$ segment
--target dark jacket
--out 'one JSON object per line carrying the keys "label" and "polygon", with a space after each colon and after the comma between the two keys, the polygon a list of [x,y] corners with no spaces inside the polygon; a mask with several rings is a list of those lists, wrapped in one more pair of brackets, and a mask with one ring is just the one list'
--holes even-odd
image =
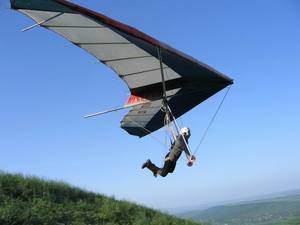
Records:
{"label": "dark jacket", "polygon": [[[175,162],[178,160],[182,153],[184,150],[187,155],[191,155],[190,154],[186,145],[185,144],[184,140],[182,135],[178,135],[175,141],[172,145],[170,151],[167,156],[166,160],[169,160]],[[186,139],[186,143],[188,144],[188,139]]]}

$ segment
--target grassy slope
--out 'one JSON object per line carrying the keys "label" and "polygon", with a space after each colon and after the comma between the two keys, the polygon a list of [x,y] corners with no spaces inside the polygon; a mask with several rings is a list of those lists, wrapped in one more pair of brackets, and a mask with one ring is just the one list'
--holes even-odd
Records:
{"label": "grassy slope", "polygon": [[113,225],[117,224],[128,225],[140,225],[144,224],[155,225],[188,225],[201,224],[194,222],[181,219],[138,205],[124,201],[120,201],[97,194],[84,191],[78,188],[71,187],[65,183],[46,181],[33,177],[25,177],[21,175],[13,175],[4,173],[0,173],[0,224],[11,225],[55,225],[59,224],[72,225],[85,225],[102,224]]}
{"label": "grassy slope", "polygon": [[295,196],[290,196],[281,198],[277,198],[259,201],[252,202],[233,205],[214,207],[204,211],[200,212],[191,212],[184,215],[185,218],[191,218],[195,220],[199,220],[208,221],[215,224],[221,224],[240,225],[244,224],[251,225],[292,225],[296,224],[300,225],[300,196],[299,195]]}

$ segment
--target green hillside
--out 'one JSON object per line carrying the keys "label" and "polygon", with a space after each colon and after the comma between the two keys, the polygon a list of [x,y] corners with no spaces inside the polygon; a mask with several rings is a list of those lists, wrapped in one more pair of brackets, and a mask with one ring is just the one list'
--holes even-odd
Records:
{"label": "green hillside", "polygon": [[213,224],[222,225],[226,224],[235,225],[300,225],[300,195],[293,196],[279,197],[271,199],[262,200],[245,203],[230,205],[221,206],[210,208],[206,210],[202,211],[196,211],[185,213],[182,217],[186,218],[190,218],[197,221],[200,220],[209,222]]}
{"label": "green hillside", "polygon": [[181,219],[138,205],[130,203],[126,201],[120,201],[97,194],[72,187],[62,182],[54,182],[42,180],[34,177],[25,177],[21,175],[13,175],[4,173],[0,173],[0,224],[7,225],[90,225],[98,224],[117,225],[144,225],[195,225],[199,223]]}

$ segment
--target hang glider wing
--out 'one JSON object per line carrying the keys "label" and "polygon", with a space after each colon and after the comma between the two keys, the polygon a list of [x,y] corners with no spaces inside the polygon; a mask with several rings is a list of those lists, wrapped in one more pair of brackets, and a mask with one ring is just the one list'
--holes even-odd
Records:
{"label": "hang glider wing", "polygon": [[162,65],[164,70],[167,95],[171,109],[176,118],[180,116],[203,101],[232,83],[231,79],[193,58],[182,53],[136,29],[121,23],[101,14],[74,4],[64,0],[11,0],[11,4],[12,8],[21,12],[35,20],[38,25],[51,30],[59,34],[77,46],[85,50],[96,57],[98,60],[111,68],[125,81],[130,90],[131,95],[127,102],[127,105],[135,105],[132,109],[123,119],[120,126],[130,134],[142,137],[160,128],[164,125],[164,114],[160,109],[163,95],[161,70],[158,52],[158,47],[161,51]]}

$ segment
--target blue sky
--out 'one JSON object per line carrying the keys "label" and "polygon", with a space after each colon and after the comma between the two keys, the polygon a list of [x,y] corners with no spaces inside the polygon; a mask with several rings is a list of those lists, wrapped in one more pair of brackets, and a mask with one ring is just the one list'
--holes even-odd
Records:
{"label": "blue sky", "polygon": [[[62,180],[79,187],[157,208],[178,208],[227,201],[300,188],[300,116],[299,98],[300,74],[300,4],[297,0],[277,1],[270,0],[258,1],[217,0],[208,1],[188,0],[184,1],[158,0],[150,1],[76,0],[75,2],[130,25],[202,61],[234,79],[235,83],[197,155],[197,163],[191,168],[186,167],[183,157],[179,161],[175,173],[165,178],[154,178],[149,172],[140,170],[141,165],[148,157],[160,165],[167,150],[150,137],[139,139],[129,135],[119,127],[119,122],[126,112],[119,112],[88,120],[81,118],[86,114],[122,105],[126,100],[129,93],[125,84],[109,69],[88,54],[57,35],[42,28],[36,28],[24,33],[19,30],[34,24],[31,20],[23,15],[9,9],[9,1],[0,1],[0,66],[1,70],[0,95],[0,170],[35,175],[49,179]],[[191,148],[195,149],[210,119],[224,95],[224,90],[181,117],[180,123],[192,129]],[[153,134],[164,142],[165,135],[163,131]]]}

